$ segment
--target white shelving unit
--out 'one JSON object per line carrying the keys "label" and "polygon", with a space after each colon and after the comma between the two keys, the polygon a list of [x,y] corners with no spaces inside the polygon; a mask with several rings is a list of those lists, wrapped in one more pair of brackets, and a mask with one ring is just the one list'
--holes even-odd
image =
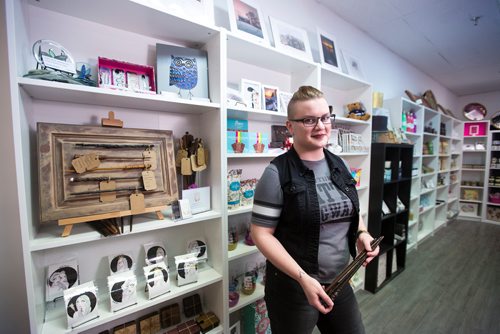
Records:
{"label": "white shelving unit", "polygon": [[463,156],[461,172],[460,207],[460,217],[466,219],[480,221],[486,217],[486,205],[482,204],[487,202],[488,196],[488,172],[486,168],[489,168],[490,155],[488,150],[489,136],[489,121],[464,121],[463,140]]}
{"label": "white shelving unit", "polygon": [[485,200],[483,206],[483,221],[489,223],[500,224],[500,204],[498,199],[500,190],[500,130],[489,130],[488,149],[488,153],[489,155],[486,162],[486,167],[488,176],[485,188]]}
{"label": "white shelving unit", "polygon": [[[226,108],[226,87],[238,84],[242,78],[258,81],[291,92],[301,85],[313,85],[323,90],[338,116],[338,123],[361,134],[369,148],[371,137],[371,121],[364,122],[343,118],[343,105],[360,101],[371,112],[372,85],[344,74],[331,71],[311,61],[288,55],[271,47],[248,41],[223,29],[190,21],[145,5],[143,1],[111,0],[107,1],[83,0],[24,1],[6,0],[8,62],[13,109],[3,111],[12,113],[16,160],[18,196],[31,333],[77,332],[81,331],[98,332],[133,320],[194,293],[200,294],[204,309],[213,311],[222,323],[210,333],[229,333],[230,318],[237,310],[263,296],[263,288],[260,284],[251,296],[242,296],[238,305],[228,309],[228,287],[232,274],[241,272],[241,265],[247,261],[262,261],[262,256],[255,247],[240,243],[235,251],[229,253],[227,237],[229,227],[248,223],[251,211],[249,207],[228,211],[226,204],[226,178],[228,169],[243,168],[243,178],[258,178],[269,161],[279,153],[238,155],[226,152],[227,118],[248,119],[251,131],[270,132],[270,124],[284,124],[287,115],[260,110]],[[210,153],[209,168],[201,173],[199,185],[211,187],[211,210],[182,221],[170,221],[168,209],[165,213],[166,219],[157,221],[152,214],[134,218],[133,230],[118,236],[104,238],[83,224],[76,225],[68,238],[60,238],[61,229],[54,224],[40,224],[37,200],[42,190],[37,187],[36,122],[99,125],[100,118],[107,117],[109,110],[113,110],[117,118],[123,120],[126,127],[172,130],[177,140],[187,131],[203,140]],[[35,41],[43,38],[55,40],[69,49],[76,60],[88,62],[95,68],[98,55],[139,64],[154,65],[154,50],[156,43],[173,44],[205,49],[208,54],[210,102],[171,99],[161,95],[151,95],[23,78],[24,74],[36,66],[31,53],[31,47]],[[197,283],[179,287],[172,279],[172,291],[154,300],[148,300],[140,286],[138,304],[115,313],[109,313],[106,280],[109,273],[106,263],[108,255],[129,250],[136,260],[136,273],[140,279],[145,256],[141,244],[158,240],[165,244],[171,269],[174,255],[184,254],[187,240],[201,236],[207,241],[209,257]],[[45,303],[45,271],[48,266],[68,256],[75,257],[79,264],[81,282],[94,281],[98,287],[100,317],[72,331],[67,329],[62,303],[54,305]],[[368,206],[370,150],[360,153],[345,153],[341,155],[350,166],[363,169],[359,191],[362,213],[365,219]]]}
{"label": "white shelving unit", "polygon": [[[416,247],[420,241],[433,234],[435,230],[456,218],[453,212],[458,212],[458,204],[459,194],[462,141],[461,136],[463,132],[463,123],[460,121],[431,109],[415,103],[404,97],[399,97],[384,101],[384,106],[390,111],[391,121],[394,128],[401,128],[405,135],[414,144],[413,169],[410,202],[410,216],[408,236],[408,248]],[[403,113],[406,121],[410,114],[414,121],[403,123]]]}

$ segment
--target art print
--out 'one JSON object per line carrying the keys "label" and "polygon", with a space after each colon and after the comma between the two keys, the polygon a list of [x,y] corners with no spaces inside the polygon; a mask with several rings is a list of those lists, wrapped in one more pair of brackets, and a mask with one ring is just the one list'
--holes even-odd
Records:
{"label": "art print", "polygon": [[143,268],[145,279],[146,277],[146,289],[148,293],[148,298],[152,299],[166,293],[170,291],[170,282],[168,270],[166,264],[163,262],[154,264],[147,266]]}
{"label": "art print", "polygon": [[130,252],[126,252],[128,253],[122,253],[108,256],[110,271],[111,275],[112,275],[124,272],[131,270],[135,267],[134,262],[132,256]]}
{"label": "art print", "polygon": [[137,279],[135,275],[132,271],[122,273],[118,274],[108,277],[108,286],[110,294],[110,305],[112,311],[117,311],[135,304],[137,303]]}
{"label": "art print", "polygon": [[205,241],[201,238],[197,238],[188,242],[187,247],[187,253],[191,253],[195,255],[198,262],[203,262],[207,260],[207,246]]}
{"label": "art print", "polygon": [[144,248],[146,257],[145,260],[146,264],[150,265],[159,263],[167,260],[167,254],[164,246],[163,243],[159,242],[149,242],[151,243],[144,244]]}
{"label": "art print", "polygon": [[278,95],[279,91],[277,87],[272,86],[264,85],[262,91],[263,99],[263,103],[265,110],[279,112]]}
{"label": "art print", "polygon": [[206,51],[197,49],[161,44],[156,44],[158,94],[165,94],[180,98],[189,99],[194,99],[209,100],[208,75],[208,57]]}
{"label": "art print", "polygon": [[47,269],[46,290],[46,301],[52,301],[57,298],[63,296],[64,291],[75,286],[79,284],[78,264],[76,259],[72,259],[62,263],[50,265]]}
{"label": "art print", "polygon": [[317,33],[319,44],[319,50],[321,62],[325,67],[330,69],[334,71],[340,71],[340,59],[338,46],[334,37],[323,31],[317,28]]}
{"label": "art print", "polygon": [[245,79],[241,79],[241,93],[246,104],[250,108],[259,110],[262,109],[261,87],[261,83]]}
{"label": "art print", "polygon": [[97,289],[92,281],[91,281],[64,291],[65,306],[68,324],[68,328],[75,328],[89,321],[99,317],[97,305],[98,305],[97,293]]}
{"label": "art print", "polygon": [[312,54],[306,30],[298,28],[270,16],[270,19],[273,37],[276,49],[283,51],[308,60],[312,60]]}
{"label": "art print", "polygon": [[342,52],[346,65],[347,74],[348,74],[359,79],[364,79],[364,74],[361,67],[360,61],[348,52],[349,51],[342,50]]}
{"label": "art print", "polygon": [[286,114],[287,114],[288,109],[288,105],[293,96],[293,93],[280,91],[279,90],[278,94],[279,112]]}
{"label": "art print", "polygon": [[261,43],[268,43],[268,39],[267,32],[263,18],[264,18],[259,8],[257,1],[251,0],[228,0],[228,11],[231,31],[239,34],[254,41]]}

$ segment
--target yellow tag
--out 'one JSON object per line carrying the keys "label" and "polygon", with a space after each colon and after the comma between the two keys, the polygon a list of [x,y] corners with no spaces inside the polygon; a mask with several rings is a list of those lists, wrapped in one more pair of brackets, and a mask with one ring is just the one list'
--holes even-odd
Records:
{"label": "yellow tag", "polygon": [[144,213],[145,209],[145,205],[144,196],[142,193],[132,193],[134,194],[130,195],[130,200],[131,214],[137,214]]}
{"label": "yellow tag", "polygon": [[154,172],[150,170],[146,171],[143,171],[142,173],[142,177],[143,183],[145,190],[153,190],[157,188],[157,186]]}
{"label": "yellow tag", "polygon": [[196,154],[197,164],[199,166],[205,165],[206,163],[205,158],[205,154],[203,146],[200,145],[197,150]]}
{"label": "yellow tag", "polygon": [[181,175],[192,175],[191,159],[186,157],[181,159]]}
{"label": "yellow tag", "polygon": [[195,156],[193,154],[191,157],[191,167],[194,172],[201,171],[207,168],[205,164],[201,165],[202,166],[197,165],[197,160]]}
{"label": "yellow tag", "polygon": [[100,164],[100,161],[98,155],[94,153],[89,153],[91,154],[86,154],[72,160],[72,165],[75,170],[78,174],[98,168]]}
{"label": "yellow tag", "polygon": [[114,202],[116,199],[116,192],[111,192],[108,190],[115,190],[116,188],[116,182],[114,181],[101,181],[99,184],[99,189],[102,191],[107,191],[100,194],[100,201],[103,202]]}
{"label": "yellow tag", "polygon": [[183,149],[179,149],[176,155],[176,167],[181,167],[181,160],[188,157],[188,153],[187,150]]}
{"label": "yellow tag", "polygon": [[157,166],[157,158],[156,151],[152,150],[147,150],[143,152],[144,163],[145,165],[149,165],[151,166],[147,169],[153,170],[156,170]]}

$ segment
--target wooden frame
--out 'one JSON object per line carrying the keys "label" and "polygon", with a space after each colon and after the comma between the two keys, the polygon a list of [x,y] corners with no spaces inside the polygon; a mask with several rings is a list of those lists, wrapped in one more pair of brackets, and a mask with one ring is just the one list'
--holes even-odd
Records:
{"label": "wooden frame", "polygon": [[[90,221],[84,217],[102,214],[103,218],[97,217],[93,220],[109,218],[109,215],[116,217],[142,212],[134,212],[129,201],[129,195],[142,186],[141,172],[146,168],[128,168],[135,166],[152,166],[149,170],[153,171],[156,188],[150,191],[141,191],[144,195],[145,212],[149,209],[167,205],[178,198],[178,191],[174,156],[173,131],[163,130],[103,128],[96,126],[89,126],[43,123],[38,123],[38,166],[41,222],[74,218],[71,223]],[[123,179],[116,182],[116,190],[126,188],[131,191],[117,192],[115,200],[102,202],[101,194],[83,194],[81,193],[100,191],[99,182],[74,182],[75,178],[87,178],[91,176],[112,178],[133,177],[135,179]],[[98,168],[79,174],[75,172],[72,162],[75,155],[94,153],[100,157],[113,156],[132,160],[101,160]],[[143,158],[146,146],[156,153],[147,164]],[[120,149],[87,147],[94,144],[101,145],[123,145]],[[113,167],[127,168],[127,169],[104,170]],[[87,145],[81,148],[80,144]]]}

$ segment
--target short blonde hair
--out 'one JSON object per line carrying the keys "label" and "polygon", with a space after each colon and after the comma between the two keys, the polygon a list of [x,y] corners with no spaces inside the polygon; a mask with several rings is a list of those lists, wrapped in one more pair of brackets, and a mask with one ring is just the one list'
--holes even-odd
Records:
{"label": "short blonde hair", "polygon": [[289,119],[293,117],[295,112],[294,107],[297,102],[306,101],[320,98],[324,98],[323,92],[314,87],[310,86],[301,86],[293,95],[288,105],[287,110],[287,115]]}

